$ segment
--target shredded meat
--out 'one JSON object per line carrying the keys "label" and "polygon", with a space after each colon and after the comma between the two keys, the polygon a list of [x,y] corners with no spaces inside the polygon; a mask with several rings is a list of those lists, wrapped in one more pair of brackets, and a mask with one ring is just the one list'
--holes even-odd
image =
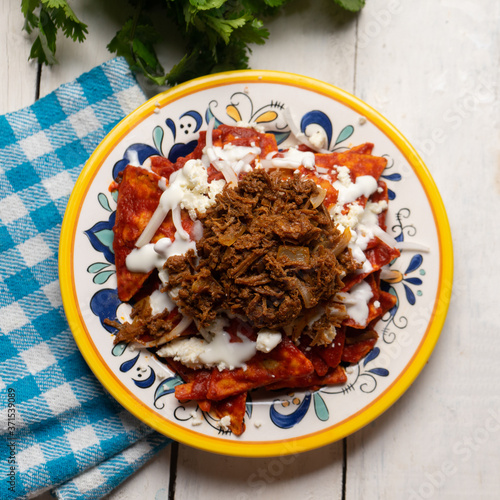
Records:
{"label": "shredded meat", "polygon": [[161,313],[153,316],[149,301],[149,298],[144,298],[135,305],[131,314],[132,322],[121,323],[105,319],[105,323],[118,329],[115,338],[114,343],[122,342],[141,341],[145,342],[157,340],[166,335],[164,342],[168,342],[181,334],[168,335],[181,320],[183,316],[176,310],[169,312],[167,309]]}
{"label": "shredded meat", "polygon": [[246,174],[235,189],[227,186],[217,198],[217,203],[200,217],[204,227],[204,235],[197,244],[198,263],[192,250],[183,256],[176,256],[168,259],[165,266],[169,274],[169,289],[178,289],[176,302],[182,312],[194,318],[200,327],[208,326],[220,312],[228,312],[244,318],[255,328],[281,329],[291,325],[301,315],[321,303],[327,303],[344,286],[341,279],[346,273],[346,267],[354,266],[349,250],[342,255],[340,264],[333,251],[341,236],[323,205],[313,208],[309,199],[319,192],[315,183],[296,176],[284,178],[281,172],[270,173],[259,169]]}

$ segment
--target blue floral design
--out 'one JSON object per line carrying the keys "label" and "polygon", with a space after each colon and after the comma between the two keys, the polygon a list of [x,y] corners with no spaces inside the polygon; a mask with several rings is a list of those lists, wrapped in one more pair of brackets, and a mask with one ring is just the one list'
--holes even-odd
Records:
{"label": "blue floral design", "polygon": [[[388,163],[381,177],[381,178],[391,182],[398,182],[402,180],[402,177],[400,173],[390,173],[390,171],[394,166],[394,160],[388,155],[383,155],[383,157],[387,158]],[[393,190],[388,187],[388,199],[391,201],[396,198],[396,194]]]}
{"label": "blue floral design", "polygon": [[89,239],[92,246],[97,252],[101,252],[106,260],[111,264],[115,264],[113,246],[113,227],[115,223],[116,212],[112,212],[107,221],[102,221],[98,222],[91,228],[85,231],[84,232]]}
{"label": "blue floral design", "polygon": [[272,422],[277,426],[281,428],[286,429],[290,428],[301,422],[305,416],[310,406],[311,400],[311,393],[306,393],[303,399],[297,407],[292,413],[288,414],[284,414],[279,412],[277,408],[277,404],[282,404],[282,400],[276,400],[270,408],[270,417]]}
{"label": "blue floral design", "polygon": [[95,293],[91,298],[90,305],[91,310],[95,315],[99,317],[102,326],[110,333],[115,333],[116,329],[113,327],[104,323],[104,319],[109,319],[113,321],[117,320],[116,312],[121,302],[118,297],[117,290],[115,289],[102,289]]}
{"label": "blue floral design", "polygon": [[134,143],[127,148],[124,153],[123,158],[115,163],[112,174],[114,179],[116,179],[119,173],[125,169],[128,164],[142,164],[148,157],[153,156],[160,155],[160,153],[157,149],[152,147],[149,145],[141,143]]}

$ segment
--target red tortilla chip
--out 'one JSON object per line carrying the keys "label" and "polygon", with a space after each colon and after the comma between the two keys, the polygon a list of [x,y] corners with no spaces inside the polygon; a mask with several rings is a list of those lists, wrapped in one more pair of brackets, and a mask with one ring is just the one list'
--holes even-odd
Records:
{"label": "red tortilla chip", "polygon": [[[114,233],[113,248],[115,255],[118,295],[121,301],[125,302],[130,300],[138,291],[151,273],[134,273],[129,271],[126,266],[126,257],[135,247],[135,243],[147,225],[157,207],[163,191],[159,188],[158,183],[160,176],[142,168],[129,165],[125,169],[119,186],[115,225],[113,229]],[[153,243],[164,237],[174,238],[175,230],[170,213],[164,221],[151,241]],[[181,215],[183,228],[189,232],[194,224],[184,210]]]}
{"label": "red tortilla chip", "polygon": [[348,152],[324,154],[316,154],[315,157],[316,167],[331,169],[335,166],[344,166],[348,168],[352,174],[354,180],[360,176],[370,175],[371,176],[378,180],[387,164],[387,159],[382,157],[374,156],[370,154],[360,154],[356,152],[346,151]]}
{"label": "red tortilla chip", "polygon": [[151,162],[151,169],[156,173],[162,177],[165,177],[168,181],[171,174],[176,171],[176,166],[166,158],[162,156],[152,156],[149,158]]}
{"label": "red tortilla chip", "polygon": [[232,371],[226,370],[222,371],[214,370],[210,381],[207,397],[212,400],[221,400],[231,396],[287,378],[306,375],[314,371],[313,365],[288,338],[284,338],[269,354],[259,353],[247,363],[246,369],[239,368]]}
{"label": "red tortilla chip", "polygon": [[179,401],[198,400],[202,400],[206,399],[212,372],[211,370],[197,370],[193,379],[186,383],[175,387],[175,396]]}
{"label": "red tortilla chip", "polygon": [[344,368],[338,365],[336,368],[330,368],[326,374],[322,376],[314,373],[300,377],[294,377],[269,385],[267,389],[273,390],[289,388],[292,389],[299,388],[303,389],[305,388],[314,389],[326,385],[340,385],[345,383],[347,379]]}
{"label": "red tortilla chip", "polygon": [[373,348],[378,338],[378,334],[372,330],[367,330],[360,333],[356,330],[350,329],[346,332],[346,342],[342,356],[342,361],[347,363],[356,364],[368,354]]}
{"label": "red tortilla chip", "polygon": [[235,435],[239,436],[244,432],[245,428],[244,418],[246,410],[246,406],[247,392],[243,393],[212,404],[212,410],[219,419],[229,416],[231,420],[230,421],[229,428]]}
{"label": "red tortilla chip", "polygon": [[334,368],[340,364],[344,347],[345,339],[345,327],[340,327],[336,329],[336,335],[334,340],[331,345],[323,346],[315,346],[314,348],[318,354],[325,362],[329,367]]}
{"label": "red tortilla chip", "polygon": [[373,242],[369,242],[369,248],[364,252],[367,259],[372,266],[372,270],[368,273],[358,274],[352,274],[343,279],[344,285],[342,291],[345,292],[349,291],[353,286],[359,283],[371,274],[380,270],[384,266],[390,263],[395,258],[399,257],[400,253],[398,249],[391,247],[378,238],[374,238]]}
{"label": "red tortilla chip", "polygon": [[355,153],[367,155],[371,155],[374,147],[374,143],[365,143],[360,145],[353,147],[348,151],[351,153]]}

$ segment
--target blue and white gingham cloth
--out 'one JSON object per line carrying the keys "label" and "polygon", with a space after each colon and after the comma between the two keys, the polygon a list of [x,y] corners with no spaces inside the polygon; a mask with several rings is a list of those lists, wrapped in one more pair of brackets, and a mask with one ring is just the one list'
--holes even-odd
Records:
{"label": "blue and white gingham cloth", "polygon": [[29,107],[0,117],[0,477],[0,496],[2,500],[33,497],[50,488],[61,499],[80,499],[101,498],[163,447],[168,441],[129,414],[108,395],[90,371],[78,350],[66,321],[59,291],[57,257],[60,227],[71,190],[84,164],[94,149],[117,122],[146,100],[124,59],[118,58],[101,65],[72,82],[61,87]]}

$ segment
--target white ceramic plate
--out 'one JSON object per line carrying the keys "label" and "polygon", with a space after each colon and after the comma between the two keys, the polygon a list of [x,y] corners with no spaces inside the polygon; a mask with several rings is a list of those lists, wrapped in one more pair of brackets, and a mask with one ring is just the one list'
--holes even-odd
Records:
{"label": "white ceramic plate", "polygon": [[[61,236],[60,251],[60,277],[65,311],[76,341],[88,364],[105,387],[124,407],[156,430],[184,443],[210,451],[241,456],[266,456],[301,452],[341,439],[374,419],[394,403],[413,381],[426,362],[438,338],[446,315],[452,284],[452,243],[445,210],[432,178],[413,148],[391,124],[370,107],[348,93],[325,83],[301,76],[269,71],[238,71],[204,77],[176,87],[150,100],[118,124],[92,155],[78,180],[68,205]],[[398,273],[384,288],[398,297],[397,304],[377,325],[380,337],[374,350],[356,366],[348,370],[348,383],[344,386],[324,388],[316,392],[254,393],[247,405],[246,430],[240,437],[221,431],[212,417],[197,410],[196,403],[181,405],[174,396],[173,389],[181,381],[147,350],[136,350],[125,344],[113,345],[113,336],[102,323],[103,318],[115,316],[118,306],[112,239],[112,229],[116,204],[108,189],[114,175],[130,161],[141,161],[153,154],[163,154],[171,159],[188,154],[193,148],[199,134],[213,115],[218,123],[257,122],[275,134],[280,147],[288,145],[290,129],[284,117],[284,107],[290,108],[299,127],[307,133],[320,126],[328,137],[328,148],[334,152],[367,142],[375,143],[374,155],[388,157],[388,165],[382,176],[389,188],[388,232],[411,247],[390,265]]]}

